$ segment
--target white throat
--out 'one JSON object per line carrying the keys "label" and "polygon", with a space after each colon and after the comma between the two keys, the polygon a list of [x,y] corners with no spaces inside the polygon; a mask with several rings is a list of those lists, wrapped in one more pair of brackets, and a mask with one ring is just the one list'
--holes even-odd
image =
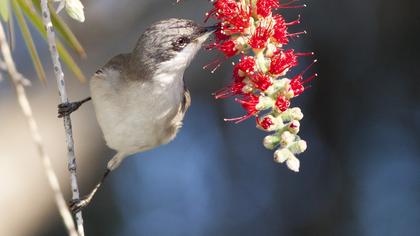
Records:
{"label": "white throat", "polygon": [[209,32],[201,36],[195,40],[195,42],[188,44],[184,49],[177,53],[175,57],[168,61],[161,63],[158,69],[155,73],[156,75],[165,74],[172,74],[172,76],[166,76],[169,77],[173,77],[177,78],[179,76],[183,76],[184,72],[200,49],[202,45],[211,34],[213,32]]}

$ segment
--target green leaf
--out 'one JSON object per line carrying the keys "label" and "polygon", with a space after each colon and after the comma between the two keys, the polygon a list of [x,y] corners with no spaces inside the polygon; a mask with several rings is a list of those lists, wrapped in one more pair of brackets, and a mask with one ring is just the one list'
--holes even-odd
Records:
{"label": "green leaf", "polygon": [[12,5],[13,11],[14,12],[16,16],[17,22],[21,31],[23,38],[27,47],[35,68],[38,77],[42,82],[46,83],[46,76],[41,61],[39,57],[34,43],[30,32],[23,15],[16,1],[12,1]]}
{"label": "green leaf", "polygon": [[9,6],[9,0],[0,0],[0,14],[3,20],[3,21],[7,22],[9,19],[10,12],[8,11],[10,11]]}
{"label": "green leaf", "polygon": [[[57,48],[57,50],[60,56],[63,61],[76,77],[82,82],[86,81],[86,79],[81,70],[73,59],[69,52],[67,50],[58,38],[56,38]],[[47,34],[45,29],[41,18],[36,11],[35,11],[29,6],[25,0],[15,0],[19,5],[32,24],[41,34],[46,41],[47,39]]]}

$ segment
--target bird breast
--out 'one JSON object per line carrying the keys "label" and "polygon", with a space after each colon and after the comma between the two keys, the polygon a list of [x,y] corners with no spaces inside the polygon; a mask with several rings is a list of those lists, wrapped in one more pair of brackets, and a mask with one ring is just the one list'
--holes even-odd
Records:
{"label": "bird breast", "polygon": [[[173,128],[174,124],[181,122],[183,116],[177,116],[182,102],[184,87],[182,78],[174,74],[164,73],[157,74],[152,80],[122,80],[119,72],[114,70],[105,70],[100,74],[94,76],[91,80],[90,84],[92,99],[97,117],[98,122],[102,130],[108,146],[113,149],[130,154],[141,151],[147,150],[168,142],[175,137],[177,130]],[[174,118],[180,120],[175,122]]]}

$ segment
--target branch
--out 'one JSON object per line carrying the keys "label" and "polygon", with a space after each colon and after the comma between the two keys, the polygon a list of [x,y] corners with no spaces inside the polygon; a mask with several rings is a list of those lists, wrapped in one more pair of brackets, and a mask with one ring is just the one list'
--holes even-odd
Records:
{"label": "branch", "polygon": [[10,76],[12,83],[16,90],[18,101],[20,106],[29,126],[30,133],[36,146],[44,167],[49,184],[54,194],[55,201],[68,232],[69,236],[78,236],[73,220],[59,185],[57,177],[52,167],[51,160],[44,148],[42,138],[39,132],[38,126],[33,116],[32,111],[26,93],[24,85],[27,84],[27,80],[17,71],[11,55],[10,48],[7,42],[2,24],[0,22],[0,47],[4,62],[0,60],[0,69],[6,71]]}
{"label": "branch", "polygon": [[[52,24],[49,10],[48,5],[48,0],[42,0],[40,1],[42,12],[42,18],[45,28],[47,32],[47,39],[52,60],[53,66],[58,88],[61,103],[68,103],[69,101],[66,90],[65,84],[64,75],[57,50],[55,38],[54,28]],[[70,173],[72,194],[72,201],[79,201],[80,199],[76,173],[77,166],[76,165],[76,160],[74,150],[74,143],[72,131],[72,126],[70,116],[66,114],[63,118],[66,135],[66,139],[68,155],[68,169]],[[81,210],[76,215],[76,220],[78,231],[80,236],[84,236],[83,220]]]}

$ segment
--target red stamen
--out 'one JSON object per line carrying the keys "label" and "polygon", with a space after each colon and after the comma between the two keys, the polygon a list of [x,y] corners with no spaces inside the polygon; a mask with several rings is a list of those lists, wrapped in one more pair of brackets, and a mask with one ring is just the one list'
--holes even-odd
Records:
{"label": "red stamen", "polygon": [[286,97],[282,96],[278,96],[275,104],[278,109],[282,112],[286,111],[290,106],[290,102]]}
{"label": "red stamen", "polygon": [[270,76],[260,73],[257,74],[250,78],[251,79],[255,87],[260,90],[263,91],[267,90],[272,84]]}
{"label": "red stamen", "polygon": [[257,116],[256,118],[256,123],[261,127],[266,130],[267,130],[275,123],[270,119],[272,118],[266,117],[265,117],[261,122]]}
{"label": "red stamen", "polygon": [[259,102],[259,98],[258,96],[253,94],[248,94],[250,95],[245,95],[243,100],[236,98],[235,101],[241,104],[244,109],[247,110],[248,113],[246,115],[239,117],[235,118],[223,119],[226,121],[235,121],[235,123],[239,123],[253,116],[259,112],[256,108],[256,106]]}
{"label": "red stamen", "polygon": [[301,15],[298,15],[298,19],[284,24],[287,26],[291,26],[296,25],[302,23],[300,21]]}
{"label": "red stamen", "polygon": [[307,31],[301,31],[303,32],[298,32],[290,34],[286,34],[286,37],[294,37],[298,38],[301,36],[299,35],[306,34],[307,34]]}
{"label": "red stamen", "polygon": [[257,14],[263,17],[266,17],[270,15],[273,8],[279,8],[280,6],[278,0],[258,0],[256,4],[257,10]]}
{"label": "red stamen", "polygon": [[290,84],[291,88],[290,88],[294,93],[294,97],[298,96],[303,93],[305,89],[304,84],[309,82],[313,79],[318,76],[316,73],[308,78],[304,80],[303,79],[303,74],[317,62],[317,60],[314,60],[309,66],[300,73],[291,79]]}
{"label": "red stamen", "polygon": [[286,51],[280,51],[280,53],[274,56],[271,60],[269,71],[271,74],[278,75],[284,73],[286,70],[298,65],[296,53],[295,55],[294,50],[288,50]]}
{"label": "red stamen", "polygon": [[268,40],[271,36],[273,33],[273,28],[274,27],[270,26],[265,27],[260,24],[257,27],[254,34],[251,37],[248,42],[251,47],[256,49],[260,49],[265,48]]}

